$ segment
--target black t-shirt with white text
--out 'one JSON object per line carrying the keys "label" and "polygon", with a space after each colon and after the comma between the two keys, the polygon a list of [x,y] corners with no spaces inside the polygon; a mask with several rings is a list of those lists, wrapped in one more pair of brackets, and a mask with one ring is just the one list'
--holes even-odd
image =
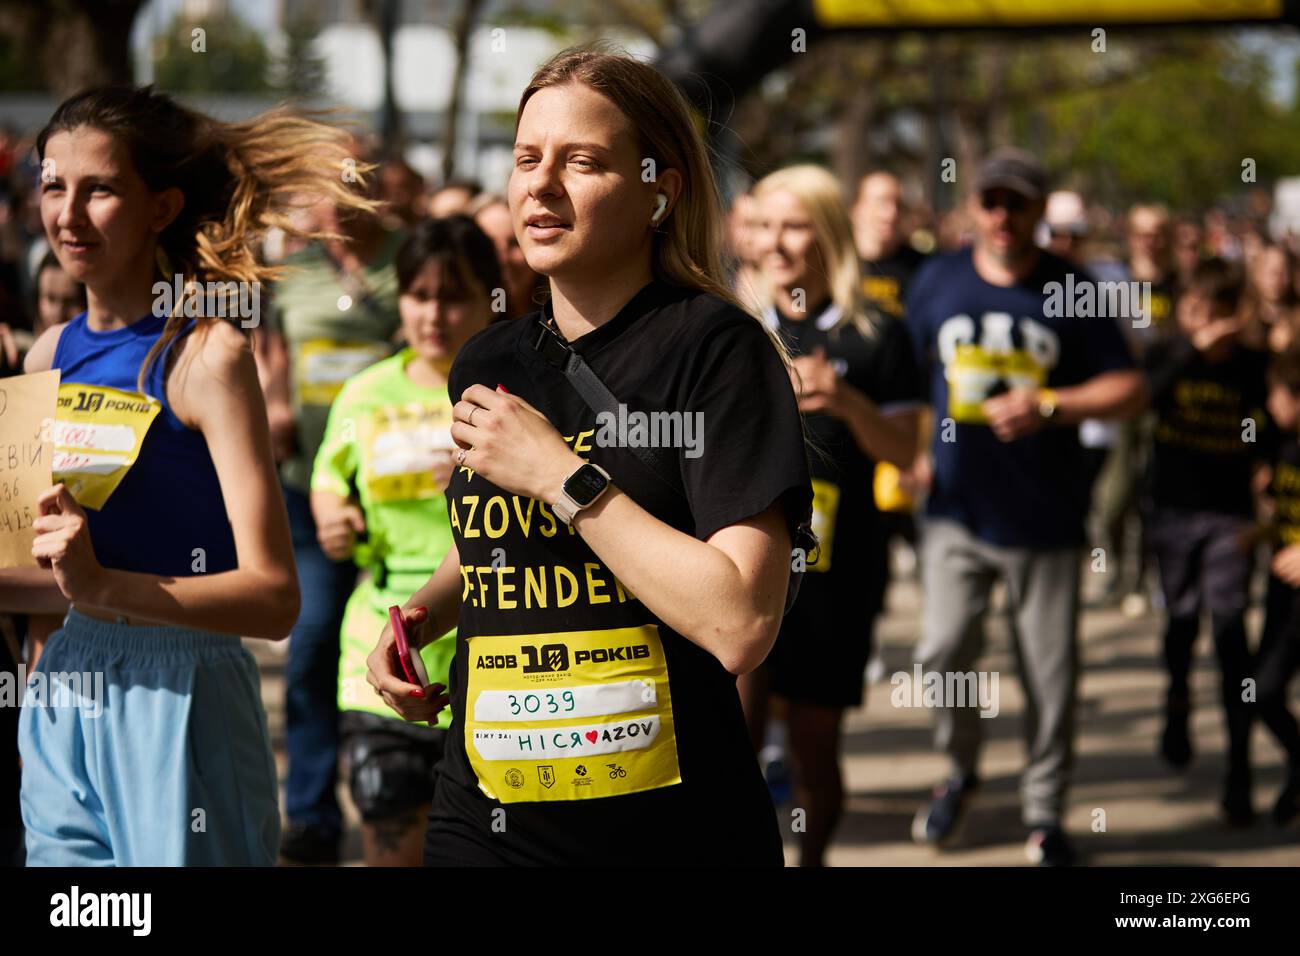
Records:
{"label": "black t-shirt with white text", "polygon": [[[512,494],[463,467],[454,473],[446,494],[462,571],[462,601],[449,689],[454,714],[430,820],[429,847],[463,841],[508,864],[781,863],[781,848],[772,805],[746,730],[734,679],[712,654],[670,629],[634,597],[575,531],[559,521],[548,504]],[[791,531],[808,508],[811,492],[796,400],[785,366],[758,320],[715,297],[656,281],[641,289],[609,322],[571,343],[626,409],[627,422],[600,420],[562,373],[532,347],[540,327],[537,313],[487,328],[465,344],[450,374],[449,390],[454,399],[472,384],[504,387],[542,412],[578,454],[608,471],[615,486],[660,520],[700,540],[781,502]],[[678,465],[677,488],[653,474],[627,444],[653,440],[661,440],[660,455]]]}

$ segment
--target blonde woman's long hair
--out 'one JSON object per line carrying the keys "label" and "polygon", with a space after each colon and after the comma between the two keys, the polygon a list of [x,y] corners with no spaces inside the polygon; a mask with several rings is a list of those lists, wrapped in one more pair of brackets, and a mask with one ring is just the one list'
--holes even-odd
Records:
{"label": "blonde woman's long hair", "polygon": [[682,190],[668,218],[655,232],[651,266],[655,277],[664,281],[715,296],[756,318],[787,366],[790,360],[786,347],[735,294],[726,278],[723,255],[723,207],[705,144],[689,105],[676,86],[658,70],[609,45],[595,44],[563,51],[545,63],[536,72],[520,97],[516,125],[532,95],[543,89],[573,83],[582,84],[608,98],[627,118],[640,139],[641,156],[653,160],[656,170],[676,169],[682,177]]}
{"label": "blonde woman's long hair", "polygon": [[[187,108],[151,87],[112,86],[89,89],[62,102],[37,139],[37,150],[43,161],[46,143],[54,133],[88,127],[107,133],[125,147],[146,185],[155,192],[174,187],[184,193],[184,207],[158,238],[160,270],[182,276],[187,298],[193,282],[248,283],[273,281],[283,269],[259,260],[260,239],[269,228],[278,227],[290,235],[309,239],[334,238],[325,233],[302,228],[291,215],[305,201],[331,201],[341,208],[372,212],[378,204],[363,194],[364,176],[373,167],[354,158],[354,137],[341,127],[280,107],[242,122],[226,123]],[[178,337],[190,321],[177,301],[163,330],[141,365],[137,384],[142,393],[149,368],[166,347]],[[199,323],[220,321],[206,316]]]}
{"label": "blonde woman's long hair", "polygon": [[[863,296],[861,274],[850,220],[842,198],[843,193],[839,179],[822,167],[811,164],[798,164],[777,170],[764,177],[754,187],[751,194],[759,201],[777,191],[788,192],[800,202],[812,224],[816,246],[820,253],[832,302],[842,311],[832,330],[837,330],[848,322],[869,338],[876,334],[876,327],[872,322]],[[760,272],[759,293],[765,306],[771,306],[775,300],[771,282]]]}

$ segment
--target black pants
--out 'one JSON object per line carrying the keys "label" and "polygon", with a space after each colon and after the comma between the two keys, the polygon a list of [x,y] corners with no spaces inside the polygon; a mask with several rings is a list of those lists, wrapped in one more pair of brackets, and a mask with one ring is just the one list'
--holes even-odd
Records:
{"label": "black pants", "polygon": [[478,786],[458,780],[447,771],[452,755],[440,763],[422,860],[426,867],[644,867],[651,853],[657,865],[680,867],[782,867],[784,860],[776,813],[750,750],[741,755],[732,754],[734,788],[684,801],[679,791],[685,784],[603,799],[503,805],[483,794]]}
{"label": "black pants", "polygon": [[1157,561],[1168,614],[1164,643],[1165,661],[1170,679],[1169,692],[1172,699],[1184,701],[1188,698],[1188,679],[1202,611],[1209,610],[1214,644],[1220,668],[1221,690],[1229,738],[1229,775],[1238,777],[1249,776],[1249,742],[1253,705],[1243,699],[1246,680],[1251,676],[1252,662],[1245,630],[1245,613],[1253,557],[1239,545],[1242,532],[1251,526],[1248,517],[1174,509],[1153,509],[1147,520],[1148,539]]}
{"label": "black pants", "polygon": [[1300,589],[1294,588],[1270,574],[1267,596],[1265,623],[1256,659],[1256,675],[1260,717],[1287,753],[1290,773],[1294,775],[1300,774],[1300,729],[1287,704],[1288,684],[1300,668]]}
{"label": "black pants", "polygon": [[[1211,614],[1211,628],[1220,670],[1221,691],[1229,739],[1228,763],[1230,774],[1249,774],[1249,740],[1252,716],[1250,703],[1243,699],[1245,680],[1251,675],[1251,661],[1244,624],[1244,615],[1238,614]],[[1187,617],[1170,617],[1165,632],[1165,661],[1170,679],[1169,692],[1171,699],[1184,700],[1188,699],[1188,679],[1200,623],[1199,616]]]}
{"label": "black pants", "polygon": [[336,794],[339,738],[337,701],[340,629],[346,604],[358,573],[352,561],[333,562],[320,549],[307,495],[285,486],[284,493],[302,596],[300,615],[289,638],[289,652],[285,672],[285,742],[288,764],[284,787],[286,815],[290,824],[311,825],[338,833],[343,822]]}

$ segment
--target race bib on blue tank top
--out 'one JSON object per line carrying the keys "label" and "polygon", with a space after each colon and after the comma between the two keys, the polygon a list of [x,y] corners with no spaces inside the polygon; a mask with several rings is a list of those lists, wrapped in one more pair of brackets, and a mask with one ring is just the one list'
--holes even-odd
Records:
{"label": "race bib on blue tank top", "polygon": [[97,510],[103,506],[135,463],[147,433],[161,409],[160,402],[141,393],[65,381],[59,388],[55,422],[52,432],[54,451],[52,466],[53,480],[64,484],[82,507]]}

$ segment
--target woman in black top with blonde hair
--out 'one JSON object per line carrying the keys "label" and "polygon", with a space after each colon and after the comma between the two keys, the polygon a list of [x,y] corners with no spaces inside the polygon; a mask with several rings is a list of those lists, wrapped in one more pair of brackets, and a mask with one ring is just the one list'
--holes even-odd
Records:
{"label": "woman in black top with blonde hair", "polygon": [[[371,684],[408,719],[429,720],[450,698],[454,716],[430,818],[426,863],[531,864],[636,863],[781,864],[782,852],[773,809],[748,740],[734,680],[766,657],[781,619],[791,564],[791,535],[811,499],[800,422],[783,355],[756,317],[739,309],[727,288],[719,254],[722,216],[705,150],[682,95],[655,69],[624,55],[574,49],[543,64],[521,97],[508,205],[529,265],[550,280],[551,300],[542,312],[490,327],[466,344],[450,374],[460,465],[447,489],[456,549],[404,607],[419,644],[459,626],[448,692],[426,687],[423,698],[399,676],[389,629],[371,656]],[[606,417],[587,404],[563,372],[578,354],[622,406]],[[645,422],[657,422],[653,445]]]}

